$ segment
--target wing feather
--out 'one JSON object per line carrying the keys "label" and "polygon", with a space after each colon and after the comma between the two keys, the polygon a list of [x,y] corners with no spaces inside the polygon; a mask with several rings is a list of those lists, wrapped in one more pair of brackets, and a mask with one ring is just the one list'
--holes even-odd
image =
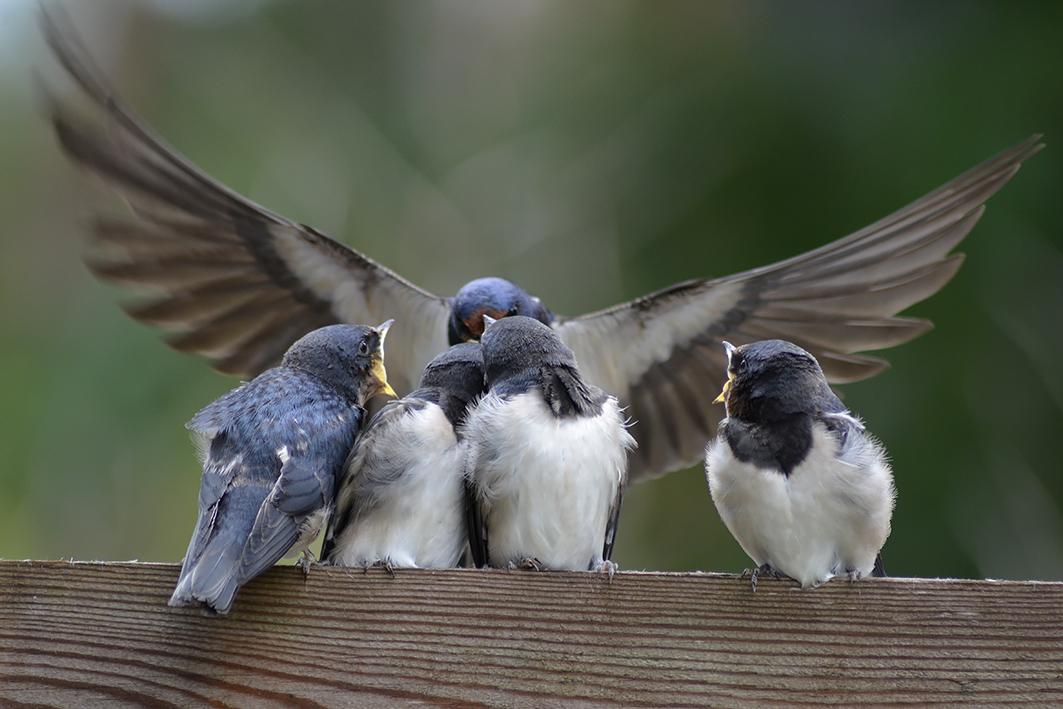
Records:
{"label": "wing feather", "polygon": [[721,279],[690,281],[603,311],[560,322],[556,328],[576,356],[586,380],[618,396],[635,423],[630,430],[640,445],[631,455],[631,483],[698,463],[723,411],[711,404],[726,380],[726,360],[721,343],[724,338],[736,344],[772,338],[787,339],[815,354],[831,383],[855,381],[872,375],[888,366],[884,360],[855,353],[904,343],[931,328],[929,321],[894,316],[901,311],[938,291],[956,274],[964,255],[951,253],[983,214],[985,201],[1014,175],[1021,163],[1043,147],[1034,135],[878,222],[844,238],[788,260]]}
{"label": "wing feather", "polygon": [[58,103],[53,104],[53,123],[61,145],[71,158],[120,193],[141,221],[135,222],[98,221],[95,227],[94,253],[89,258],[90,268],[102,278],[122,284],[151,288],[153,300],[127,308],[132,317],[181,333],[170,344],[183,351],[207,355],[219,370],[249,379],[277,363],[289,345],[312,329],[333,323],[374,324],[395,318],[387,343],[396,356],[388,358],[390,382],[402,396],[415,386],[426,363],[446,346],[447,301],[417,287],[376,262],[320,232],[288,220],[244,198],[209,177],[153,133],[116,95],[68,28],[60,28],[56,17],[42,12],[45,33],[56,57],[90,100],[99,120],[93,121]]}
{"label": "wing feather", "polygon": [[[116,95],[70,31],[43,12],[45,34],[57,58],[94,106],[99,126],[56,102],[52,120],[63,148],[77,162],[118,191],[141,220],[137,222],[98,221],[89,266],[103,279],[151,291],[153,299],[126,308],[134,318],[172,330],[171,347],[210,356],[218,370],[249,379],[276,363],[290,344],[311,329],[338,322],[373,324],[395,318],[388,340],[388,378],[400,396],[413,390],[425,365],[447,346],[448,301],[419,288],[364,255],[314,229],[290,221],[251,202],[209,177],[156,136]],[[1023,162],[1043,147],[1035,135],[879,221],[844,238],[788,260],[721,279],[688,281],[610,309],[556,323],[563,340],[574,350],[586,380],[617,396],[636,422],[632,430],[640,444],[631,457],[631,483],[697,462],[721,412],[710,405],[726,379],[721,339],[739,343],[782,336],[815,354],[831,382],[855,381],[885,369],[886,361],[855,353],[901,344],[932,327],[927,321],[895,317],[898,312],[938,291],[956,272],[964,257],[951,253],[981,216],[984,202],[1013,176]]]}

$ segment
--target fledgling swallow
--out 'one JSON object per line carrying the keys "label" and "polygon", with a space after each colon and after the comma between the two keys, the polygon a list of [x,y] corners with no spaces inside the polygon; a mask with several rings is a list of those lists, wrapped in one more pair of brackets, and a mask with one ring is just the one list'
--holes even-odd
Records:
{"label": "fledgling swallow", "polygon": [[574,355],[553,330],[537,320],[521,315],[494,321],[489,317],[481,342],[488,393],[468,412],[465,430],[468,452],[467,473],[475,495],[470,535],[473,561],[479,566],[531,566],[537,568],[581,570],[616,570],[610,559],[627,479],[627,454],[636,444],[627,430],[618,400],[581,378]]}
{"label": "fledgling swallow", "polygon": [[456,566],[467,544],[467,504],[460,430],[468,406],[484,392],[483,363],[479,343],[464,343],[451,347],[431,361],[422,376],[418,389],[403,399],[387,403],[373,418],[358,437],[337,484],[335,511],[329,522],[322,550],[323,560],[334,565],[438,568]]}
{"label": "fledgling swallow", "polygon": [[387,382],[382,346],[391,321],[377,327],[335,325],[315,330],[290,347],[279,366],[269,370],[203,408],[188,424],[203,456],[203,470],[199,500],[199,516],[170,605],[181,606],[197,601],[220,614],[228,613],[238,589],[286,555],[306,550],[321,530],[332,505],[336,478],[363,422],[365,402],[377,393],[394,394]]}
{"label": "fledgling swallow", "polygon": [[699,462],[721,416],[711,399],[726,380],[722,339],[740,343],[778,337],[795,342],[816,355],[831,383],[851,382],[875,375],[888,365],[884,360],[856,353],[899,345],[930,329],[930,321],[894,316],[937,291],[956,273],[964,256],[952,252],[982,215],[984,202],[1012,177],[1024,161],[1043,147],[1036,134],[878,222],[825,246],[777,263],[723,278],[690,280],[598,312],[572,318],[557,315],[513,283],[499,278],[474,279],[450,299],[427,292],[363,254],[313,228],[290,221],[225,188],[163,142],[117,95],[73,36],[45,12],[43,26],[53,52],[90,101],[96,122],[55,101],[52,120],[61,145],[70,158],[114,188],[130,205],[140,220],[98,219],[89,267],[100,279],[162,293],[156,299],[125,308],[134,318],[178,333],[167,342],[177,350],[204,354],[223,373],[249,378],[274,365],[288,346],[307,331],[328,324],[397,320],[389,361],[393,383],[400,396],[410,392],[427,363],[448,346],[482,334],[484,316],[529,315],[550,326],[574,353],[586,381],[617,397],[632,419],[631,434],[640,442],[630,459],[631,482],[640,482]]}
{"label": "fledgling swallow", "polygon": [[724,524],[759,568],[754,570],[752,582],[755,591],[757,573],[771,572],[794,579],[807,589],[840,575],[854,579],[870,575],[883,576],[880,551],[888,536],[895,495],[892,475],[884,448],[844,406],[831,389],[816,359],[802,348],[782,340],[767,340],[736,347],[726,343],[729,379],[718,399],[725,403],[727,417],[720,424],[718,438],[707,447],[705,462],[710,492]]}

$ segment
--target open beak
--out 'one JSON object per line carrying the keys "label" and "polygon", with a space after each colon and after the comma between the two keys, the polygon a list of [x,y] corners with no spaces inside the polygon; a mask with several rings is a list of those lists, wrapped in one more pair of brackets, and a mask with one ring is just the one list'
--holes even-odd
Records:
{"label": "open beak", "polygon": [[386,370],[384,364],[384,342],[386,335],[394,321],[393,319],[385,322],[377,328],[380,335],[380,339],[376,355],[373,359],[373,364],[370,373],[381,385],[380,392],[389,395],[394,398],[399,398],[387,381]]}
{"label": "open beak", "polygon": [[[729,367],[728,372],[728,379],[725,383],[722,391],[718,397],[712,403],[724,403],[726,400],[726,395],[735,377]],[[722,341],[727,355],[729,364],[733,353],[737,348],[732,344],[726,341]]]}
{"label": "open beak", "polygon": [[723,387],[722,391],[718,397],[714,399],[713,403],[724,403],[726,399],[726,395],[731,385],[735,378],[734,374],[728,371],[728,379],[725,383]]}

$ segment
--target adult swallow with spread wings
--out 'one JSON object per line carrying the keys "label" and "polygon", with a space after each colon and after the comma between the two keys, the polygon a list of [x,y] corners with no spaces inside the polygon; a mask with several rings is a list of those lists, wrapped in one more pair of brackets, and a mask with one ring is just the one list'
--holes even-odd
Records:
{"label": "adult swallow with spread wings", "polygon": [[639,444],[629,463],[632,483],[698,463],[721,415],[711,404],[727,377],[722,339],[738,344],[776,337],[790,341],[813,353],[831,383],[852,382],[883,371],[886,361],[858,353],[899,345],[930,329],[931,322],[895,314],[938,291],[956,273],[964,256],[951,252],[980,218],[986,200],[1014,175],[1021,163],[1042,148],[1037,135],[1003,152],[882,220],[835,242],[778,263],[723,278],[691,280],[598,312],[572,318],[558,315],[513,284],[498,278],[472,281],[450,299],[427,292],[363,254],[308,226],[298,224],[255,204],[218,183],[168,146],[119,98],[73,38],[46,17],[45,30],[55,54],[106,122],[106,131],[63,105],[54,107],[53,122],[63,148],[73,160],[108,183],[131,205],[139,221],[98,220],[94,228],[97,252],[88,264],[101,279],[132,286],[150,286],[163,295],[127,309],[134,318],[176,332],[167,342],[177,350],[204,354],[220,372],[248,378],[275,364],[293,341],[314,328],[334,323],[397,321],[388,348],[393,384],[400,396],[411,392],[426,364],[449,345],[483,332],[483,316],[529,315],[552,327],[574,353],[586,380],[618,398],[634,422],[630,431]]}

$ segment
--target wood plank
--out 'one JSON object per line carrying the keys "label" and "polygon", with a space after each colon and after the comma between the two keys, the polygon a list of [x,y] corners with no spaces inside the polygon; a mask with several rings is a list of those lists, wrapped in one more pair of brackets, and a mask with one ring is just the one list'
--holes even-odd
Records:
{"label": "wood plank", "polygon": [[206,618],[196,609],[165,606],[179,570],[172,564],[0,561],[0,707],[386,707],[416,704],[453,707],[568,706],[692,706],[757,707],[783,705],[1063,706],[1063,583],[893,579],[832,582],[814,591],[801,591],[789,583],[763,578],[753,594],[746,579],[724,574],[619,573],[611,580],[595,573],[447,570],[362,571],[316,567],[306,579],[297,567],[277,567],[242,589],[230,616]]}

